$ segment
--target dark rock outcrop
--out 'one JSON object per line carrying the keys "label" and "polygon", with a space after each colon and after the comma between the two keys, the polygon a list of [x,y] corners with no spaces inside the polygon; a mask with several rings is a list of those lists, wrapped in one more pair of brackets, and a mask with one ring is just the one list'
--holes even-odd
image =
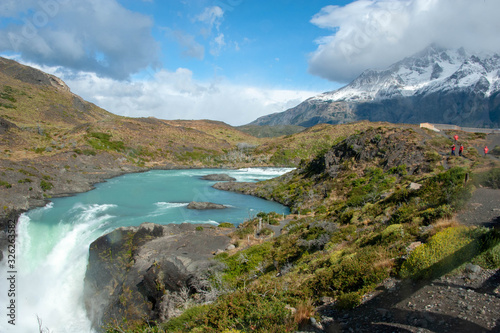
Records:
{"label": "dark rock outcrop", "polygon": [[206,226],[201,230],[192,224],[180,224],[158,225],[150,223],[145,223],[138,227],[123,227],[99,238],[91,244],[89,252],[89,261],[85,278],[84,300],[88,315],[96,329],[110,323],[117,321],[121,324],[123,319],[130,323],[140,321],[146,318],[150,320],[164,320],[169,318],[169,307],[172,307],[174,297],[184,292],[183,297],[207,291],[209,285],[206,274],[213,264],[209,260],[218,249],[225,249],[231,240],[220,230]]}
{"label": "dark rock outcrop", "polygon": [[236,179],[226,174],[211,174],[203,176],[200,178],[204,180],[215,181],[235,181]]}
{"label": "dark rock outcrop", "polygon": [[188,209],[201,210],[220,209],[226,209],[227,207],[223,205],[209,202],[190,202],[187,207]]}
{"label": "dark rock outcrop", "polygon": [[5,119],[0,117],[0,134],[3,134],[7,131],[12,128],[18,128],[14,123],[10,122]]}

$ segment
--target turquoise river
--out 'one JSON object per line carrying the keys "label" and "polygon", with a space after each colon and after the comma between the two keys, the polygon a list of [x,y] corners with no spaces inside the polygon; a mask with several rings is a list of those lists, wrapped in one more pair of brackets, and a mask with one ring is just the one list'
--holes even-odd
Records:
{"label": "turquoise river", "polygon": [[[100,236],[122,226],[137,226],[144,222],[152,222],[161,224],[176,223],[208,223],[216,225],[221,222],[230,222],[238,224],[262,211],[288,214],[288,208],[277,203],[249,196],[216,190],[211,187],[215,182],[199,179],[204,175],[215,173],[225,173],[241,181],[252,181],[270,179],[291,170],[279,168],[250,168],[235,170],[215,170],[207,169],[152,171],[121,176],[96,185],[94,190],[69,197],[52,199],[45,207],[34,209],[20,216],[17,226],[15,273],[9,273],[5,260],[0,265],[1,290],[0,303],[3,309],[0,324],[0,332],[39,332],[45,328],[54,333],[77,333],[92,332],[83,304],[83,283],[88,257],[89,245]],[[198,211],[185,208],[190,201],[206,201],[227,205],[229,209]],[[8,305],[15,302],[15,325],[9,324]],[[15,297],[10,297],[7,292],[12,274],[15,278]]]}

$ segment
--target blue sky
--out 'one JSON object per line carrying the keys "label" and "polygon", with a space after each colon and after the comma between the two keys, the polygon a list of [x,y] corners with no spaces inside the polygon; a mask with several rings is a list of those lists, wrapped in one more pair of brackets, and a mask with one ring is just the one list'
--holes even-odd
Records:
{"label": "blue sky", "polygon": [[[163,67],[172,70],[181,67],[192,69],[195,79],[209,80],[219,76],[238,82],[244,82],[248,84],[278,88],[318,91],[329,90],[337,85],[308,73],[308,55],[316,49],[315,39],[325,32],[308,21],[322,8],[333,3],[325,0],[302,1],[277,0],[269,1],[232,0],[228,1],[191,1],[184,3],[180,1],[144,2],[128,0],[123,2],[124,6],[154,18],[155,24],[153,31],[154,38],[161,43],[161,61]],[[221,9],[220,16],[206,10],[216,6]]]}
{"label": "blue sky", "polygon": [[447,47],[464,47],[476,50],[498,52],[500,47],[500,23],[496,16],[500,9],[499,0],[357,0],[353,1],[295,0],[25,0],[2,0],[0,4],[0,54],[39,68],[62,78],[76,94],[114,113],[133,117],[150,116],[166,119],[211,119],[224,121],[232,125],[245,124],[265,114],[283,111],[318,93],[339,88],[367,69],[385,67],[434,43]]}

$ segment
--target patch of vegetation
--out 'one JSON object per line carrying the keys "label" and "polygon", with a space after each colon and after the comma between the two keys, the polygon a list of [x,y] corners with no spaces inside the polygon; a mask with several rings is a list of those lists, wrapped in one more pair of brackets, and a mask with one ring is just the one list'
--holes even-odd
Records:
{"label": "patch of vegetation", "polygon": [[28,171],[23,169],[19,169],[18,172],[23,174],[27,176],[36,177],[34,174]]}
{"label": "patch of vegetation", "polygon": [[11,188],[12,186],[11,184],[5,181],[1,180],[0,181],[0,186],[7,188]]}
{"label": "patch of vegetation", "polygon": [[53,188],[53,184],[52,183],[47,181],[44,178],[42,181],[41,179],[40,186],[41,188],[44,192],[47,191],[51,190]]}
{"label": "patch of vegetation", "polygon": [[220,228],[233,228],[235,227],[233,223],[227,222],[222,222],[217,226]]}
{"label": "patch of vegetation", "polygon": [[436,234],[426,243],[416,248],[402,266],[400,272],[401,277],[406,278],[414,278],[418,279],[427,278],[433,278],[450,272],[454,269],[471,260],[479,254],[481,248],[479,242],[479,238],[483,230],[478,232],[465,227],[450,227]]}
{"label": "patch of vegetation", "polygon": [[201,162],[205,162],[211,160],[213,157],[218,155],[217,151],[212,150],[208,150],[204,148],[198,147],[194,147],[192,151],[187,151],[179,152],[175,154],[176,158],[181,162],[194,162],[196,161]]}
{"label": "patch of vegetation", "polygon": [[5,85],[3,91],[0,91],[0,99],[2,99],[11,102],[11,103],[10,103],[2,102],[0,100],[0,107],[3,107],[9,109],[18,109],[16,108],[18,107],[13,104],[12,103],[17,103],[17,99],[13,96],[18,91],[9,86]]}
{"label": "patch of vegetation", "polygon": [[250,125],[246,125],[244,126],[239,126],[238,129],[253,136],[260,138],[278,137],[285,135],[291,135],[303,131],[306,127],[291,125],[264,126]]}
{"label": "patch of vegetation", "polygon": [[91,132],[88,136],[87,141],[89,145],[93,148],[97,150],[105,150],[116,151],[121,152],[125,150],[125,146],[123,141],[112,141],[111,139],[112,135],[107,133],[97,132]]}

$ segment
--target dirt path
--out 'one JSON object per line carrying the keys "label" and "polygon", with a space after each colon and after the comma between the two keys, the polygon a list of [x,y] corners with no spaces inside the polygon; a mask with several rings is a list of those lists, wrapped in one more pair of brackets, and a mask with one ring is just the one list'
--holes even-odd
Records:
{"label": "dirt path", "polygon": [[497,228],[500,227],[500,190],[498,189],[478,188],[473,194],[472,198],[469,201],[463,211],[459,212],[457,216],[458,221],[465,225],[471,226],[475,225],[478,226],[493,227]]}
{"label": "dirt path", "polygon": [[367,297],[363,304],[354,310],[340,311],[329,305],[320,308],[323,330],[309,328],[308,332],[324,332],[389,333],[393,332],[450,333],[500,332],[500,293],[499,289],[500,279],[500,272],[493,270],[481,270],[474,273],[479,267],[471,265],[470,271],[463,274],[450,277],[441,277],[430,282],[420,283],[403,282],[392,279],[386,281],[384,285]]}

